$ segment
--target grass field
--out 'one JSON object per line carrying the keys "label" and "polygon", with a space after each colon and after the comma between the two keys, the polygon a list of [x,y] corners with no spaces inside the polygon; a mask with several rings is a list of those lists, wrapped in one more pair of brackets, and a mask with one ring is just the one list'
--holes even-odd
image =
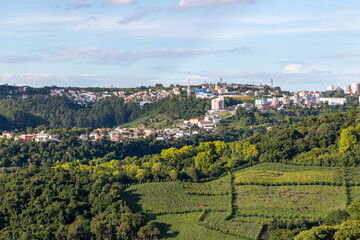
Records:
{"label": "grass field", "polygon": [[121,127],[134,127],[141,123],[146,121],[146,120],[150,118],[150,116],[142,116],[144,117],[140,117],[130,122],[124,123],[118,126]]}
{"label": "grass field", "polygon": [[160,239],[197,240],[201,240],[205,239],[210,240],[239,240],[243,239],[238,237],[233,236],[209,229],[204,226],[197,224],[197,222],[201,213],[189,213],[185,214],[173,214],[157,216],[154,221],[159,228],[161,233]]}

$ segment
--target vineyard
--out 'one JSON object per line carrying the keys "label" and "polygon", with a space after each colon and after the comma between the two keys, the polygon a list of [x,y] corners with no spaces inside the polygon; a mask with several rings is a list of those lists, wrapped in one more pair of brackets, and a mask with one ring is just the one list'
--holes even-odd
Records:
{"label": "vineyard", "polygon": [[358,168],[346,168],[312,167],[298,166],[275,163],[261,163],[227,175],[219,179],[205,183],[185,182],[156,182],[134,185],[126,188],[123,193],[125,198],[135,210],[147,214],[159,226],[162,238],[173,239],[243,239],[253,240],[258,239],[264,229],[274,218],[285,219],[306,219],[313,222],[321,221],[334,211],[347,208],[352,201],[360,199],[359,172]]}
{"label": "vineyard", "polygon": [[235,178],[234,182],[236,185],[247,184],[270,184],[274,185],[285,184],[318,184],[322,183],[333,184],[341,184],[343,180],[343,170],[336,168],[307,167],[297,166],[289,166],[284,164],[262,163],[250,168],[245,169],[234,174]]}
{"label": "vineyard", "polygon": [[230,175],[209,183],[169,182],[162,182],[142,184],[129,187],[124,193],[129,202],[136,203],[134,206],[135,210],[139,211],[143,211],[149,214],[184,213],[187,212],[202,211],[203,207],[207,209],[225,211],[228,209],[229,202],[231,202],[230,190],[231,188]]}

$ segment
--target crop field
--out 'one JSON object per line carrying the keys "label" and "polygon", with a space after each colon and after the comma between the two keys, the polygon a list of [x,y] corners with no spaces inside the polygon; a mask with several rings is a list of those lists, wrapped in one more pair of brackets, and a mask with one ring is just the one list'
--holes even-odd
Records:
{"label": "crop field", "polygon": [[356,168],[337,168],[297,166],[273,163],[262,163],[241,170],[216,180],[202,183],[184,182],[160,182],[148,183],[130,186],[123,192],[125,198],[134,210],[143,212],[153,218],[161,231],[160,239],[242,239],[253,240],[257,239],[262,230],[273,218],[294,219],[300,218],[315,221],[324,219],[330,212],[340,209],[346,209],[349,198],[351,202],[360,199],[360,171]]}
{"label": "crop field", "polygon": [[268,223],[269,219],[274,218],[280,218],[293,219],[297,218],[314,219],[320,219],[324,218],[328,215],[330,211],[313,211],[294,209],[279,208],[265,207],[258,207],[254,208],[248,207],[246,208],[238,208],[236,211],[234,219],[235,218],[240,217],[244,217],[248,218],[252,216],[258,218],[263,219],[264,223]]}
{"label": "crop field", "polygon": [[124,193],[127,200],[133,203],[135,210],[142,211],[152,214],[157,214],[176,213],[196,211],[201,211],[202,209],[201,205],[205,206],[208,209],[227,211],[231,198],[230,192],[231,184],[231,180],[230,176],[227,176],[218,180],[207,183],[192,183],[172,182],[150,183],[132,186],[127,189]]}
{"label": "crop field", "polygon": [[264,186],[247,185],[243,186],[235,186],[235,205],[240,208],[251,207],[249,208],[265,207],[293,209],[314,211],[315,210],[331,210],[342,209],[346,207],[345,190],[344,186],[324,186],[320,185],[300,186]]}
{"label": "crop field", "polygon": [[190,239],[195,240],[201,240],[205,239],[212,240],[244,240],[236,236],[232,236],[221,232],[212,230],[204,226],[197,224],[199,217],[202,213],[198,212],[197,213],[175,214],[170,214],[157,216],[154,221],[159,228],[162,234],[161,233],[160,239],[171,239],[186,240]]}
{"label": "crop field", "polygon": [[342,169],[314,167],[290,166],[282,164],[270,163],[262,163],[235,173],[234,176],[235,177],[234,184],[258,184],[256,183],[265,184],[278,184],[291,183],[296,184],[300,183],[303,184],[330,183],[340,183],[343,178],[343,173]]}
{"label": "crop field", "polygon": [[258,221],[259,219],[253,220],[256,218],[237,218],[229,220],[224,220],[227,213],[225,212],[219,212],[211,211],[206,213],[203,218],[200,222],[200,224],[208,228],[222,232],[233,236],[237,236],[246,239],[258,239],[259,234],[263,227],[262,221]]}
{"label": "crop field", "polygon": [[348,168],[348,174],[349,172],[348,177],[347,175],[350,184],[360,185],[360,168]]}
{"label": "crop field", "polygon": [[356,201],[360,201],[360,186],[352,186],[354,187],[350,187],[350,195],[352,202]]}

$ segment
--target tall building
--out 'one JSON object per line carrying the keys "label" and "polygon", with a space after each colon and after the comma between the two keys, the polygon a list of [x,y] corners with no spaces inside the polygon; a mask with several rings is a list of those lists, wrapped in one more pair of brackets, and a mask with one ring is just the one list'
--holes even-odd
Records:
{"label": "tall building", "polygon": [[333,85],[329,85],[327,89],[327,91],[334,91],[335,90],[335,86]]}
{"label": "tall building", "polygon": [[217,98],[212,99],[211,104],[212,102],[211,106],[212,104],[212,110],[218,111],[220,110],[224,110],[224,97],[222,96],[220,96]]}
{"label": "tall building", "polygon": [[351,87],[352,86],[348,85],[344,87],[344,90],[345,94],[350,94],[352,91]]}
{"label": "tall building", "polygon": [[352,86],[352,92],[355,94],[360,94],[360,83],[353,83]]}

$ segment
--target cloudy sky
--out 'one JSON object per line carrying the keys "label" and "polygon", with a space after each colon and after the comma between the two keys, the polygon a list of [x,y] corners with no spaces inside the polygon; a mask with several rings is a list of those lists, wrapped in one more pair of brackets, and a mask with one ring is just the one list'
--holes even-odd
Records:
{"label": "cloudy sky", "polygon": [[28,85],[37,87],[54,85],[61,86],[103,86],[128,87],[161,83],[165,85],[174,84],[187,84],[187,71],[191,70],[191,83],[218,82],[220,78],[229,83],[241,83],[270,84],[270,79],[274,79],[274,84],[288,90],[325,90],[330,83],[341,87],[360,80],[360,0],[304,0],[300,1],[280,0],[50,0],[17,0],[3,2],[0,11],[0,84]]}

